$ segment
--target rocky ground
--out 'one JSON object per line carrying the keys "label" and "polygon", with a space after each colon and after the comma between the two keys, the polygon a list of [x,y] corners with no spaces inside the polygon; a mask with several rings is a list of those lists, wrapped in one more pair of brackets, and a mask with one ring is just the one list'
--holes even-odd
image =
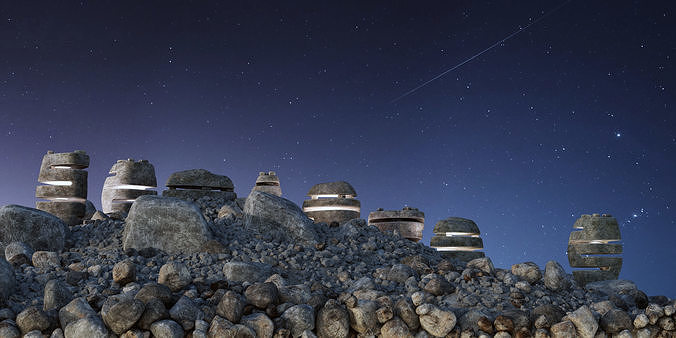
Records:
{"label": "rocky ground", "polygon": [[[446,259],[430,248],[367,225],[364,220],[354,220],[342,225],[311,224],[312,238],[309,242],[291,239],[281,230],[249,226],[245,214],[254,208],[240,203],[203,198],[196,201],[213,236],[198,252],[191,254],[169,254],[157,249],[124,249],[125,221],[106,218],[99,213],[82,225],[70,227],[62,251],[34,251],[28,244],[16,241],[6,246],[0,273],[0,337],[274,337],[347,337],[351,336],[414,337],[675,337],[676,302],[663,296],[649,297],[629,281],[598,282],[581,289],[558,263],[551,261],[543,268],[528,262],[513,265],[510,269],[495,268],[488,257],[465,262]],[[296,210],[284,210],[286,218]]]}

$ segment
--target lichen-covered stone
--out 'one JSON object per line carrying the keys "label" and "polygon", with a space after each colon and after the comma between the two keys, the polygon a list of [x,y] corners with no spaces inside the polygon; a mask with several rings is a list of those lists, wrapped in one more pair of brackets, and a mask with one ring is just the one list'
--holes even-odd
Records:
{"label": "lichen-covered stone", "polygon": [[254,191],[247,197],[244,209],[244,226],[249,229],[253,229],[262,233],[274,233],[289,239],[297,241],[305,245],[315,245],[318,241],[318,236],[314,228],[314,224],[295,203],[281,197],[263,192],[258,191]]}
{"label": "lichen-covered stone", "polygon": [[23,242],[27,244],[34,250],[59,251],[63,251],[66,232],[66,224],[59,218],[51,214],[41,210],[15,205],[8,205],[0,208],[0,252],[4,252],[6,245],[12,242]]}

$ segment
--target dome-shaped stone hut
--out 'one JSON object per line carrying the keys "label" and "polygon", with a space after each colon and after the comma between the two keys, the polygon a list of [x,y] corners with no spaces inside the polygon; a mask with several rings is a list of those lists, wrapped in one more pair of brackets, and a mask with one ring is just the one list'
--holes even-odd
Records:
{"label": "dome-shaped stone hut", "polygon": [[214,199],[231,200],[235,200],[237,196],[235,192],[233,183],[229,177],[222,175],[216,175],[204,169],[191,169],[171,174],[166,183],[168,189],[163,191],[162,196],[176,197],[187,200],[196,200],[204,196],[208,196]]}
{"label": "dome-shaped stone hut", "polygon": [[356,190],[348,183],[340,180],[336,182],[321,183],[312,187],[307,194],[311,199],[303,201],[303,210],[307,216],[317,222],[329,223],[334,222],[342,223],[360,217],[360,202],[355,199],[357,195]]}
{"label": "dome-shaped stone hut", "polygon": [[50,213],[62,219],[66,224],[73,225],[81,224],[86,212],[85,204],[87,197],[87,188],[88,172],[84,169],[88,168],[90,159],[86,152],[79,150],[68,153],[56,153],[49,151],[44,155],[39,173],[38,182],[44,184],[36,187],[36,197],[45,201],[36,201],[36,208]]}
{"label": "dome-shaped stone hut", "polygon": [[143,195],[156,195],[157,191],[149,190],[156,187],[157,183],[154,166],[146,160],[141,160],[136,162],[131,158],[126,160],[118,160],[111,168],[109,172],[112,176],[106,178],[104,184],[101,197],[102,211],[107,214],[118,212],[127,213],[135,199]]}
{"label": "dome-shaped stone hut", "polygon": [[387,210],[379,209],[370,213],[368,217],[368,224],[377,227],[382,231],[396,231],[400,236],[416,242],[422,239],[422,234],[424,227],[424,213],[415,208],[409,207],[407,206],[400,210]]}
{"label": "dome-shaped stone hut", "polygon": [[444,255],[450,258],[466,261],[477,258],[485,257],[484,253],[478,250],[483,249],[483,242],[480,236],[480,231],[476,223],[472,220],[458,217],[451,217],[437,222],[433,230],[434,234],[431,240],[430,246],[436,249]]}
{"label": "dome-shaped stone hut", "polygon": [[618,279],[622,264],[622,258],[613,255],[618,255],[622,253],[622,244],[616,242],[622,240],[617,220],[609,214],[587,214],[580,217],[573,225],[574,231],[570,234],[567,253],[571,268],[585,268],[589,270],[574,270],[573,275],[578,285],[583,286],[591,282],[614,279]]}
{"label": "dome-shaped stone hut", "polygon": [[252,189],[252,191],[259,191],[269,193],[281,197],[282,193],[279,178],[273,170],[268,172],[260,172]]}

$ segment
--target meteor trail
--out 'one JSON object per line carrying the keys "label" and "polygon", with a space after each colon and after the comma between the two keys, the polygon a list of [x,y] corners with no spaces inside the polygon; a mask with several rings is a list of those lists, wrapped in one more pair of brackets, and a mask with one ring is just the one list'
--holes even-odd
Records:
{"label": "meteor trail", "polygon": [[557,11],[561,8],[573,0],[567,0],[535,20],[531,22],[527,25],[525,27],[521,27],[517,30],[483,50],[474,55],[458,64],[446,70],[414,88],[408,91],[396,98],[390,101],[391,105],[392,104],[406,97],[436,80],[450,72],[460,67],[497,46],[513,37],[519,33],[527,29],[538,22]]}

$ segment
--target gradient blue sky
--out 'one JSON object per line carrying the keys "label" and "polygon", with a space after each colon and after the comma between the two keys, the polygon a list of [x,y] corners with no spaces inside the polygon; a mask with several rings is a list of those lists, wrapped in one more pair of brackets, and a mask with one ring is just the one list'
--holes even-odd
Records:
{"label": "gradient blue sky", "polygon": [[35,205],[34,193],[41,157],[48,149],[60,152],[82,149],[90,153],[89,197],[99,208],[101,187],[111,165],[119,158],[147,159],[155,165],[160,186],[173,171],[200,167],[232,178],[239,195],[247,195],[259,171],[277,170],[285,197],[300,204],[309,188],[315,183],[346,179],[357,189],[364,216],[377,208],[396,209],[408,204],[426,212],[425,243],[429,243],[435,222],[452,215],[475,220],[481,229],[486,252],[500,268],[528,260],[543,266],[549,260],[557,260],[570,272],[565,254],[568,236],[577,217],[584,213],[611,213],[620,221],[624,247],[622,278],[633,280],[650,295],[663,294],[675,297],[675,239],[676,99],[676,21],[673,1],[603,3],[574,0],[504,43],[394,104],[389,101],[479,52],[564,2],[558,1],[341,2],[142,2],[124,1],[70,2],[6,2],[0,5],[0,157],[5,160],[0,169],[0,204]]}

